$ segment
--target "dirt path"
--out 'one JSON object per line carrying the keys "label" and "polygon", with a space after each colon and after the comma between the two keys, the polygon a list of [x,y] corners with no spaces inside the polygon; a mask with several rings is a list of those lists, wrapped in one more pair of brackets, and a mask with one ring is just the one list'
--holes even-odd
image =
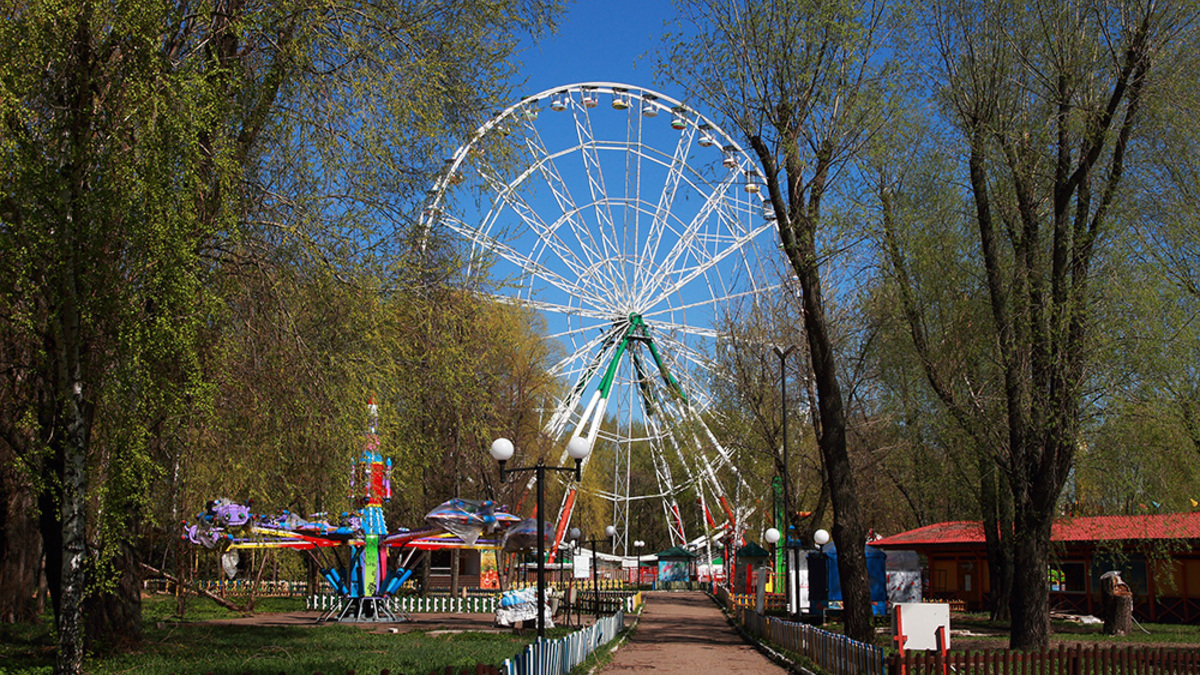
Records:
{"label": "dirt path", "polygon": [[788,672],[771,662],[740,636],[709,597],[701,592],[658,592],[646,594],[646,603],[641,618],[632,638],[616,652],[612,661],[600,673],[617,673],[651,671],[664,674],[699,675],[710,673],[781,673]]}

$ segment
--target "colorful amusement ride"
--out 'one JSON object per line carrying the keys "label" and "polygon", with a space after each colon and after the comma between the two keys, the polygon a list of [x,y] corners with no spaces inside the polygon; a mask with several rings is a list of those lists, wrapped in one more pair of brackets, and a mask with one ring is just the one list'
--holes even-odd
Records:
{"label": "colorful amusement ride", "polygon": [[[492,501],[450,499],[426,515],[427,527],[416,529],[400,528],[389,533],[382,507],[391,497],[391,461],[382,457],[377,429],[378,406],[373,401],[368,404],[370,421],[361,456],[352,463],[351,482],[352,499],[358,510],[342,513],[335,523],[324,512],[304,518],[288,511],[272,515],[253,513],[249,505],[222,499],[210,501],[194,522],[184,522],[183,538],[194,544],[222,551],[222,562],[228,572],[235,570],[240,549],[295,549],[309,553],[335,594],[344,600],[322,618],[344,621],[399,621],[385,601],[396,593],[413,572],[407,566],[415,552],[438,549],[467,548],[487,549],[503,546],[505,534],[528,528],[515,527],[522,519],[495,507]],[[408,557],[389,571],[387,554],[392,547],[407,551]]]}

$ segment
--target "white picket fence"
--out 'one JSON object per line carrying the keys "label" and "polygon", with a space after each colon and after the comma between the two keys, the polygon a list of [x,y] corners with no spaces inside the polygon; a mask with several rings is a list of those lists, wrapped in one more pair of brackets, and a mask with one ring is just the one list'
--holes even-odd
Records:
{"label": "white picket fence", "polygon": [[619,611],[615,614],[602,618],[595,624],[559,639],[537,641],[527,646],[522,653],[501,663],[501,671],[509,675],[565,675],[585,660],[592,652],[616,638],[624,626],[624,611]]}
{"label": "white picket fence", "polygon": [[[385,601],[387,608],[395,613],[495,613],[498,602],[498,596],[444,597],[401,596],[389,598]],[[341,608],[343,600],[339,597],[331,594],[322,594],[306,596],[306,609],[310,610],[327,611]],[[641,593],[626,596],[623,603],[625,612],[634,612],[641,603]]]}
{"label": "white picket fence", "polygon": [[[385,603],[388,609],[395,613],[495,613],[498,601],[495,596],[471,597],[430,597],[402,596],[385,599]],[[328,611],[342,608],[343,600],[339,596],[328,594],[306,596],[306,609],[311,610]]]}

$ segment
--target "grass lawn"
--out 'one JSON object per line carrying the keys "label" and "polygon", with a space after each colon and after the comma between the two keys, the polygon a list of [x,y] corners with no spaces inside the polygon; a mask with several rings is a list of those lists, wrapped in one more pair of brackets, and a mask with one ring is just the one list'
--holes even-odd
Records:
{"label": "grass lawn", "polygon": [[[1124,636],[1104,636],[1101,625],[1084,625],[1074,622],[1054,620],[1051,624],[1050,645],[1055,648],[1059,643],[1097,645],[1139,645],[1169,648],[1200,648],[1200,625],[1146,623],[1134,625],[1132,633]],[[950,619],[952,634],[950,652],[1008,649],[1010,623],[990,621],[986,613],[952,613]],[[890,638],[889,624],[876,617],[877,632],[875,642],[889,654],[895,652],[895,644]],[[828,621],[817,627],[836,633],[843,633],[843,625],[837,621]],[[782,618],[782,613],[774,613]]]}
{"label": "grass lawn", "polygon": [[[1187,624],[1170,624],[1150,623],[1134,624],[1132,632],[1124,636],[1105,636],[1101,625],[1085,625],[1068,621],[1052,620],[1050,642],[1052,646],[1062,643],[1073,644],[1122,644],[1170,647],[1192,647],[1200,645],[1200,626]],[[952,649],[1000,649],[1008,647],[1010,623],[989,621],[986,613],[951,614],[951,627],[953,631],[968,631],[971,635],[960,637],[956,635],[952,638]]]}
{"label": "grass lawn", "polygon": [[[466,632],[451,634],[407,633],[378,635],[353,626],[332,624],[295,626],[219,625],[196,622],[237,616],[209,602],[193,601],[186,622],[169,618],[174,609],[174,599],[149,598],[143,606],[144,640],[138,647],[104,656],[90,656],[85,663],[85,672],[98,675],[121,673],[155,674],[241,674],[268,675],[303,673],[343,674],[351,670],[374,674],[387,667],[393,673],[424,674],[449,667],[466,667],[481,663],[497,665],[520,652],[535,637],[530,630],[523,634]],[[54,639],[48,616],[43,625],[0,625],[0,675],[51,673],[54,656]],[[303,609],[303,600],[259,600],[258,610],[276,612]],[[558,628],[548,631],[548,638],[562,637],[573,629]]]}

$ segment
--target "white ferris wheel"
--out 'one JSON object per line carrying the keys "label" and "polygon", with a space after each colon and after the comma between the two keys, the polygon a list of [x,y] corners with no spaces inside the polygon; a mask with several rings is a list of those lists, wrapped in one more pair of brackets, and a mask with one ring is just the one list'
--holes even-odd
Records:
{"label": "white ferris wheel", "polygon": [[[629,503],[642,499],[659,500],[674,544],[688,542],[688,526],[680,510],[680,499],[696,498],[707,530],[740,520],[734,497],[744,485],[733,455],[705,424],[720,322],[731,308],[771,289],[769,259],[775,249],[774,218],[755,165],[738,144],[704,115],[665,95],[637,86],[595,82],[561,86],[527,97],[492,117],[450,158],[430,194],[423,218],[426,230],[447,229],[459,237],[468,259],[468,274],[486,275],[499,300],[533,308],[544,318],[548,335],[564,348],[551,373],[564,383],[564,392],[544,424],[544,432],[564,450],[571,437],[586,438],[593,452],[613,452],[613,480],[600,493],[613,504],[619,551],[627,552]],[[631,459],[650,453],[657,487],[637,493],[631,486]],[[560,543],[574,507],[577,485],[570,484],[560,510],[554,551]]]}

